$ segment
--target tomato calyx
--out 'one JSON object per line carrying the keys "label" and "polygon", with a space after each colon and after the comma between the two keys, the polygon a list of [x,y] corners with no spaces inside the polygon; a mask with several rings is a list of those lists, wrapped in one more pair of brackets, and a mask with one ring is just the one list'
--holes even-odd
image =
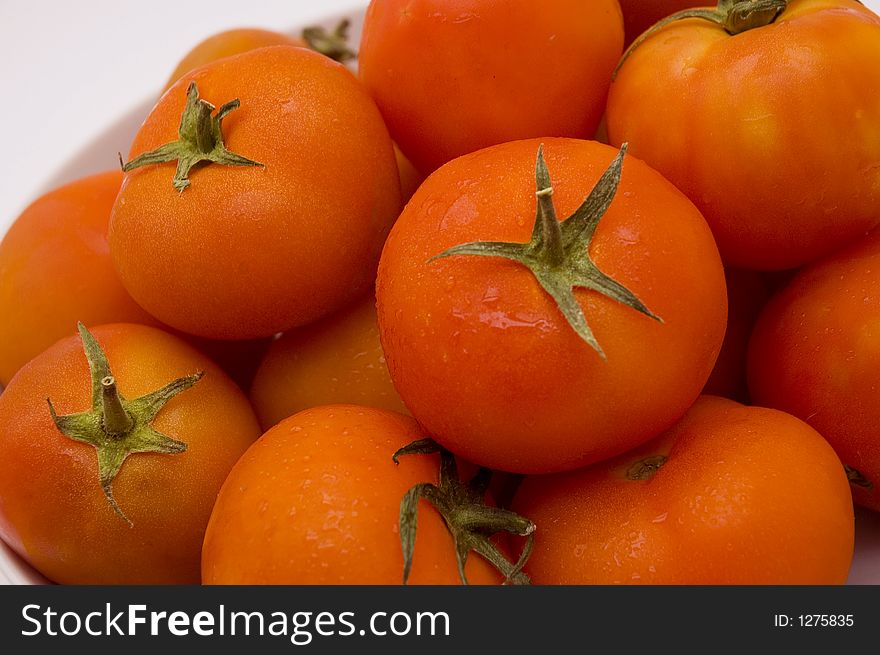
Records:
{"label": "tomato calyx", "polygon": [[152,428],[150,424],[165,404],[172,398],[194,385],[203,376],[202,372],[176,379],[158,390],[132,400],[126,400],[118,390],[105,353],[98,342],[80,322],[78,328],[89,365],[92,385],[92,408],[84,412],[58,416],[51,399],[47,399],[51,416],[58,430],[67,438],[94,446],[97,452],[99,482],[110,506],[119,516],[132,525],[113,497],[111,485],[126,458],[133,453],[177,454],[185,451],[187,447],[184,442],[166,436]]}
{"label": "tomato calyx", "polygon": [[623,144],[618,154],[581,205],[571,216],[560,222],[557,217],[552,198],[553,188],[543,153],[543,145],[539,146],[536,165],[536,216],[531,240],[527,243],[495,242],[473,242],[455,246],[431,258],[429,262],[445,257],[467,255],[499,257],[514,261],[528,268],[541,286],[553,299],[572,329],[605,360],[606,355],[596,339],[573,292],[575,287],[594,290],[661,323],[662,319],[654,314],[627,288],[601,271],[591,258],[589,248],[599,222],[609,208],[619,186],[627,144]]}
{"label": "tomato calyx", "polygon": [[625,475],[628,480],[635,481],[643,481],[652,478],[667,461],[668,457],[664,455],[657,455],[643,458],[632,464],[627,470]]}
{"label": "tomato calyx", "polygon": [[221,126],[223,118],[240,106],[240,101],[235,99],[222,105],[213,116],[215,106],[200,97],[196,82],[191,81],[187,91],[187,102],[181,117],[178,133],[179,140],[167,143],[151,151],[142,154],[127,163],[123,162],[120,154],[120,162],[123,171],[127,172],[145,166],[176,161],[177,167],[172,183],[175,189],[182,193],[190,184],[189,177],[190,170],[196,165],[203,162],[232,166],[261,167],[265,165],[228,150],[224,143]]}
{"label": "tomato calyx", "polygon": [[617,74],[625,61],[644,41],[669,24],[690,18],[696,18],[706,20],[722,27],[729,35],[734,36],[749,30],[767,26],[774,22],[787,7],[790,0],[719,0],[715,9],[686,9],[675,13],[659,21],[637,38],[624,53],[613,73],[612,80],[616,78]]}
{"label": "tomato calyx", "polygon": [[844,465],[844,467],[849,483],[854,486],[861,488],[869,492],[873,492],[874,488],[874,483],[858,470],[848,465]]}
{"label": "tomato calyx", "polygon": [[[522,570],[531,553],[536,526],[533,522],[509,510],[486,505],[485,497],[492,474],[491,469],[481,468],[467,484],[460,481],[454,456],[431,439],[421,439],[397,450],[391,458],[397,464],[400,456],[440,453],[439,484],[421,483],[414,486],[403,497],[400,507],[399,528],[404,560],[403,584],[407,584],[412,566],[416,535],[418,506],[420,499],[425,499],[441,514],[453,539],[459,574],[463,584],[469,584],[465,572],[465,564],[471,551],[478,553],[505,576],[505,583],[520,585],[530,584],[529,578]],[[502,531],[527,538],[517,563],[511,563],[491,540],[492,536]]]}
{"label": "tomato calyx", "polygon": [[351,21],[347,18],[340,21],[332,31],[320,26],[313,26],[303,29],[301,36],[309,48],[340,63],[357,59],[357,53],[348,46],[348,29]]}

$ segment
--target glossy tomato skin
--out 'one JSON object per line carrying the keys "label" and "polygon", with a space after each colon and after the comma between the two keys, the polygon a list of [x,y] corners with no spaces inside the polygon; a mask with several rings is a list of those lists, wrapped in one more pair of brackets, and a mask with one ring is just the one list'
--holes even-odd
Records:
{"label": "glossy tomato skin", "polygon": [[59,414],[84,411],[90,408],[91,388],[88,366],[79,336],[63,339],[21,369],[0,397],[0,537],[47,578],[62,584],[194,584],[200,582],[200,547],[216,494],[232,465],[259,435],[259,426],[245,397],[217,366],[177,338],[154,328],[129,324],[98,326],[91,331],[105,350],[123,397],[132,399],[156,389],[181,376],[205,371],[199,383],[168,402],[152,423],[157,431],[187,443],[187,451],[177,455],[135,454],[128,457],[112,485],[114,497],[133,525],[129,524],[112,510],[100,487],[94,447],[64,437],[54,425],[45,399],[50,398]]}
{"label": "glossy tomato skin", "polygon": [[677,186],[700,208],[713,230],[726,265],[757,270],[780,270],[800,266],[817,259],[868,232],[880,219],[880,109],[873,90],[880,87],[880,18],[853,0],[793,0],[773,24],[731,37],[719,26],[694,18],[668,26],[638,47],[621,68],[610,91],[607,114],[610,143],[629,142],[632,153],[648,162]]}
{"label": "glossy tomato skin", "polygon": [[325,57],[302,48],[279,46],[252,51],[211,63],[184,76],[160,99],[134,140],[131,157],[175,140],[189,82],[196,81],[201,97],[218,105],[238,97],[242,104],[222,121],[226,148],[262,163],[263,167],[199,166],[190,173],[191,186],[181,193],[173,188],[174,162],[140,168],[127,172],[111,218],[110,251],[124,285],[141,305],[164,322],[185,332],[216,339],[245,339],[263,337],[318,319],[365,293],[372,283],[382,244],[402,202],[391,140],[376,107],[347,68]]}
{"label": "glossy tomato skin", "polygon": [[0,244],[0,387],[5,386],[20,367],[57,341],[73,332],[78,320],[88,326],[117,321],[153,324],[159,323],[137,305],[123,287],[112,265],[107,240],[107,231],[112,205],[120,188],[122,176],[120,172],[106,172],[83,178],[53,190],[34,201],[12,225]]}
{"label": "glossy tomato skin", "polygon": [[213,61],[263,47],[282,45],[305,47],[306,43],[302,39],[293,37],[276,31],[254,28],[236,28],[212,35],[202,41],[186,54],[172,73],[163,90],[166,90],[185,74],[194,69]]}
{"label": "glossy tomato skin", "polygon": [[[438,481],[438,456],[404,456],[396,466],[390,456],[399,448],[425,436],[415,420],[393,412],[349,405],[314,407],[284,420],[263,435],[235,465],[220,493],[206,534],[201,565],[205,584],[401,584],[404,565],[397,525],[401,498],[415,483]],[[410,584],[459,584],[452,540],[439,513],[421,501]],[[465,568],[470,582],[476,584],[499,584],[502,578],[479,556],[471,556]]]}
{"label": "glossy tomato skin", "polygon": [[715,362],[723,338],[727,309],[722,266],[708,227],[694,206],[658,174],[633,157],[625,157],[620,188],[597,229],[589,252],[599,268],[635,293],[663,322],[658,322],[595,292],[579,289],[575,292],[588,322],[608,358],[606,362],[571,329],[554,302],[524,266],[499,258],[460,256],[427,261],[452,246],[477,240],[528,242],[535,217],[535,155],[541,142],[553,184],[553,196],[559,220],[568,217],[581,203],[616,154],[612,147],[565,138],[506,143],[457,159],[429,176],[408,204],[387,241],[380,266],[377,295],[381,339],[395,386],[414,417],[444,446],[474,463],[516,473],[550,472],[579,467],[635,447],[672,425],[697,397]]}
{"label": "glossy tomato skin", "polygon": [[803,419],[823,435],[835,449],[843,463],[857,470],[873,485],[872,489],[852,484],[853,498],[861,505],[880,511],[880,441],[877,390],[880,385],[880,353],[877,346],[877,327],[880,320],[880,299],[877,294],[880,277],[880,233],[875,231],[870,237],[826,260],[803,270],[770,301],[758,321],[751,339],[748,363],[749,385],[754,402],[788,412]]}
{"label": "glossy tomato skin", "polygon": [[592,138],[601,117],[612,71],[621,53],[623,40],[622,20],[617,0],[549,0],[539,3],[528,0],[372,0],[367,10],[359,56],[360,76],[378,104],[394,138],[419,171],[426,174],[455,157],[495,144],[520,139],[547,135]]}
{"label": "glossy tomato skin", "polygon": [[262,426],[267,430],[281,420],[311,407],[332,404],[353,404],[408,413],[391,380],[380,341],[374,294],[370,293],[358,302],[318,322],[286,333],[272,343],[259,366],[251,391],[251,398]]}
{"label": "glossy tomato skin", "polygon": [[696,7],[707,6],[714,4],[711,0],[705,0],[701,2],[693,0],[618,0],[623,14],[625,33],[625,45],[628,45],[644,32],[662,19],[684,9]]}
{"label": "glossy tomato skin", "polygon": [[[739,584],[841,584],[846,581],[853,552],[854,534],[853,509],[842,465],[827,442],[806,423],[776,410],[743,406],[725,399],[704,395],[672,430],[642,448],[589,468],[551,476],[528,476],[523,482],[514,501],[514,510],[529,516],[537,525],[534,550],[526,568],[535,584]],[[629,480],[628,473],[647,457],[668,457],[649,479]]]}

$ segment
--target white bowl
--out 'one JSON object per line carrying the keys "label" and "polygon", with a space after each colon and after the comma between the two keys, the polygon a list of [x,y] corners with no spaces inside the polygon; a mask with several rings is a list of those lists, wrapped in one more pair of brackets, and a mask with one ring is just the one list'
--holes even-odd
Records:
{"label": "white bowl", "polygon": [[[4,233],[15,218],[36,196],[88,174],[117,167],[116,152],[127,153],[133,136],[157,98],[160,87],[180,59],[197,41],[211,34],[231,27],[256,26],[298,34],[302,26],[318,23],[332,28],[343,15],[351,19],[351,43],[358,44],[366,0],[276,0],[244,4],[233,0],[216,0],[181,3],[177,0],[153,0],[146,11],[141,3],[119,3],[112,0],[91,0],[89,22],[82,19],[72,27],[64,15],[64,4],[51,17],[19,3],[19,12],[33,16],[13,16],[0,25],[0,66],[7,98],[27,98],[3,124],[20,128],[4,132],[3,149],[16,165],[0,176],[0,234]],[[849,580],[850,584],[880,584],[880,514],[856,509],[856,550]],[[0,584],[40,584],[48,581],[0,541]],[[69,90],[81,88],[76,75],[105,83],[89,90],[103,93],[96,104],[83,97],[59,97],[56,82]],[[108,50],[105,38],[109,29],[126,32],[125,49]],[[45,43],[63,39],[74,32],[78,47],[63,51],[43,48]],[[154,42],[147,35],[161,33],[161,53],[149,50]],[[865,0],[864,4],[880,13],[880,0]],[[43,54],[42,59],[27,55],[29,50]],[[135,34],[120,25],[138,26]],[[73,71],[74,78],[61,78],[65,71]],[[167,21],[167,16],[176,12],[176,21]],[[135,104],[127,101],[132,97],[144,99]],[[123,82],[114,74],[124,70]]]}

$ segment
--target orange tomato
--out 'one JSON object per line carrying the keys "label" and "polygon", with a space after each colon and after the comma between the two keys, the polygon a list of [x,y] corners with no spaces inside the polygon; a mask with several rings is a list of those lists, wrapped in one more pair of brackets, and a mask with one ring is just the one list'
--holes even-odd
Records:
{"label": "orange tomato", "polygon": [[[144,166],[127,172],[110,221],[110,250],[123,284],[142,306],[162,321],[185,332],[216,339],[246,339],[267,336],[321,318],[363,294],[372,284],[382,244],[402,202],[391,140],[375,106],[347,68],[304,48],[277,46],[252,51],[211,63],[184,76],[160,99],[134,140],[132,157],[175,141],[184,108],[187,103],[206,124],[199,133],[217,146],[257,162],[261,166],[204,165],[190,171],[191,184],[175,173],[175,161]],[[227,115],[221,129],[192,94],[217,105],[240,97],[241,106]],[[220,129],[225,145],[213,141]]]}
{"label": "orange tomato", "polygon": [[482,0],[373,0],[367,9],[359,55],[360,76],[379,106],[394,139],[419,171],[426,174],[455,157],[495,144],[544,135],[592,138],[603,112],[611,73],[621,53],[623,41],[622,17],[616,0],[549,0],[539,3],[529,0],[488,1]]}
{"label": "orange tomato", "polygon": [[[683,191],[699,207],[712,229],[726,265],[757,270],[783,270],[812,262],[865,234],[880,220],[880,109],[875,90],[880,87],[880,18],[855,0],[791,0],[775,21],[731,36],[722,26],[705,20],[689,19],[670,24],[641,44],[622,65],[610,92],[607,111],[608,131],[612,145],[629,142],[632,154],[644,159]],[[750,19],[763,15],[767,21],[775,14],[756,11]]]}
{"label": "orange tomato", "polygon": [[756,324],[749,349],[748,364],[749,388],[755,402],[791,413],[809,423],[829,441],[851,473],[853,498],[861,505],[880,512],[880,436],[877,429],[880,419],[877,391],[880,386],[880,348],[878,342],[880,323],[880,297],[876,294],[880,280],[880,232],[875,231],[870,237],[824,261],[804,269],[770,301]]}
{"label": "orange tomato", "polygon": [[302,39],[293,37],[274,31],[252,28],[236,28],[212,35],[202,41],[184,56],[166,83],[163,92],[169,88],[186,73],[206,64],[227,57],[243,53],[257,48],[281,45],[285,45],[305,47],[306,43]]}
{"label": "orange tomato", "polygon": [[69,335],[79,320],[88,326],[111,322],[158,323],[135,303],[123,287],[112,265],[107,240],[107,230],[112,206],[120,187],[122,175],[117,172],[106,172],[81,179],[49,192],[32,203],[12,225],[0,244],[0,387],[5,386],[23,365],[60,339]]}
{"label": "orange tomato", "polygon": [[853,552],[854,534],[853,509],[843,468],[828,443],[805,423],[780,411],[743,406],[729,400],[705,396],[665,435],[635,451],[587,469],[558,475],[526,477],[516,495],[514,509],[529,516],[537,525],[534,550],[525,568],[536,584],[841,584],[846,581]]}
{"label": "orange tomato", "polygon": [[[389,411],[346,405],[311,408],[279,423],[260,438],[236,464],[220,492],[206,534],[202,558],[203,581],[208,584],[401,584],[404,566],[398,523],[402,496],[417,483],[438,481],[438,456],[413,455],[401,457],[398,466],[391,460],[395,450],[425,436],[415,420]],[[452,539],[441,517],[427,502],[420,503],[410,584],[459,584],[459,578]],[[500,584],[502,578],[480,556],[472,555],[467,562],[466,573],[471,584]]]}
{"label": "orange tomato", "polygon": [[[87,411],[93,402],[93,384],[80,336],[60,341],[19,370],[0,398],[0,537],[33,566],[54,582],[73,584],[194,584],[200,582],[200,551],[204,533],[217,492],[234,462],[259,435],[259,426],[245,397],[217,366],[177,338],[153,328],[127,323],[95,327],[93,334],[103,348],[121,394],[129,402],[157,390],[176,379],[203,372],[201,380],[169,400],[149,424],[160,435],[151,435],[151,444],[170,440],[178,450],[182,441],[186,450],[172,454],[137,452],[129,455],[112,481],[112,495],[120,512],[116,512],[102,487],[95,447],[64,435],[52,419],[47,397],[59,416]],[[104,434],[105,452],[127,442],[131,435],[125,431],[118,435]],[[106,433],[107,419],[100,419],[94,429]]]}
{"label": "orange tomato", "polygon": [[[619,187],[588,245],[572,251],[582,267],[589,256],[599,269],[637,296],[661,322],[592,289],[576,288],[574,296],[606,359],[576,332],[532,272],[520,263],[496,257],[456,256],[431,260],[451,247],[475,241],[526,243],[533,232],[536,209],[535,156],[541,141],[527,140],[496,146],[454,160],[431,175],[417,191],[392,230],[383,252],[377,285],[380,335],[394,384],[412,414],[437,441],[456,454],[479,465],[512,472],[548,472],[579,467],[628,450],[653,437],[679,419],[698,396],[716,360],[724,334],[727,306],[722,266],[708,226],[691,203],[657,173],[633,157],[624,157]],[[614,149],[597,143],[565,139],[544,139],[557,220],[570,216],[580,206],[615,155]]]}
{"label": "orange tomato", "polygon": [[389,374],[380,342],[374,296],[370,294],[362,300],[316,323],[288,332],[272,343],[257,371],[251,391],[251,399],[262,426],[266,429],[302,410],[321,405],[349,403],[407,413],[405,406],[395,390]]}

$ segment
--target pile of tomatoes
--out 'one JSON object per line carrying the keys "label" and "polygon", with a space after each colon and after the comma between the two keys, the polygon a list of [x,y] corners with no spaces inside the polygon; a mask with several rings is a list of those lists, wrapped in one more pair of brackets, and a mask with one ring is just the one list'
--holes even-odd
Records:
{"label": "pile of tomatoes", "polygon": [[591,0],[372,0],[356,55],[345,42],[346,28],[305,30],[302,39],[263,30],[237,29],[210,37],[185,57],[135,137],[122,169],[81,179],[34,200],[0,243],[0,535],[21,557],[58,583],[481,584],[839,584],[847,580],[854,544],[854,502],[880,512],[880,233],[880,18],[855,0],[722,0],[712,9],[686,1]]}

